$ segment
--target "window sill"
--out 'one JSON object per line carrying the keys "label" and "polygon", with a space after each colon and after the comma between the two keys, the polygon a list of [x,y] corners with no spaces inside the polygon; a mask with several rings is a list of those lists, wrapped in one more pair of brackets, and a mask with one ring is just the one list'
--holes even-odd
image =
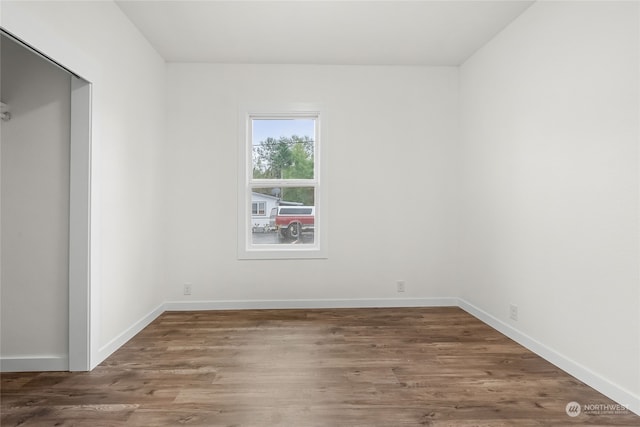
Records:
{"label": "window sill", "polygon": [[327,251],[316,246],[312,246],[308,248],[298,246],[294,249],[280,247],[280,245],[263,245],[266,246],[257,248],[251,247],[247,249],[241,248],[238,251],[238,259],[243,260],[259,260],[302,259],[327,259],[328,255]]}

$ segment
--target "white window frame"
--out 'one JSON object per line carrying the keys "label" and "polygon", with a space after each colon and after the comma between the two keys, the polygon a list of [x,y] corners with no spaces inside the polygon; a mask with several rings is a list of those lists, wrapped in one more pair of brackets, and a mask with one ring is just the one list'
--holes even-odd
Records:
{"label": "white window frame", "polygon": [[[254,217],[263,217],[267,216],[266,207],[267,203],[264,201],[252,201],[252,205],[251,209],[253,218]],[[254,215],[253,211],[253,207],[254,203],[256,206],[256,212]],[[260,208],[261,204],[263,208],[261,213],[260,214],[261,209]]]}
{"label": "white window frame", "polygon": [[[325,166],[327,153],[326,140],[326,113],[316,105],[289,105],[276,108],[240,108],[239,120],[238,185],[238,259],[328,259],[327,228],[327,191]],[[254,179],[252,159],[252,119],[291,119],[315,119],[314,152],[314,179]],[[307,244],[253,244],[251,231],[252,219],[252,189],[268,187],[315,187],[315,222],[314,242]]]}

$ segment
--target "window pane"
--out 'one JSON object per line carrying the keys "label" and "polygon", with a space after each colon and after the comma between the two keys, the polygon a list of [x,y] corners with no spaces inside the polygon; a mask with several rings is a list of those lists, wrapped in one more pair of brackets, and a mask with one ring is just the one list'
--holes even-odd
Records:
{"label": "window pane", "polygon": [[252,163],[254,179],[314,179],[314,149],[315,119],[306,118],[302,119],[255,119],[251,119],[252,132]]}
{"label": "window pane", "polygon": [[266,214],[266,202],[262,201],[255,201],[253,202],[252,203],[252,216],[265,216]]}
{"label": "window pane", "polygon": [[278,244],[282,245],[299,244],[313,244],[315,233],[315,189],[311,187],[286,187],[282,188],[254,188],[252,192],[252,206],[264,203],[265,212],[269,215],[262,218],[252,215],[251,230],[253,244]]}

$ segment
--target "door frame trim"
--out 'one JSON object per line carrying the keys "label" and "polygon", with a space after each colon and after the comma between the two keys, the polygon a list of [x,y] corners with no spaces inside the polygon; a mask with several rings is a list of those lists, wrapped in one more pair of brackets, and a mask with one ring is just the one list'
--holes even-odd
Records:
{"label": "door frame trim", "polygon": [[[69,257],[68,316],[69,320],[68,333],[69,344],[68,353],[68,371],[91,371],[91,350],[92,346],[91,327],[91,196],[92,116],[92,83],[81,77],[66,66],[0,26],[0,34],[10,39],[68,73],[71,79],[70,159],[69,216]],[[42,370],[50,370],[50,364],[43,363]]]}
{"label": "door frame trim", "polygon": [[91,84],[83,79],[72,77],[71,90],[70,175],[70,197],[69,212],[70,216],[69,235],[69,371],[90,371],[91,339],[91,318],[90,314],[91,302],[90,282],[91,242]]}

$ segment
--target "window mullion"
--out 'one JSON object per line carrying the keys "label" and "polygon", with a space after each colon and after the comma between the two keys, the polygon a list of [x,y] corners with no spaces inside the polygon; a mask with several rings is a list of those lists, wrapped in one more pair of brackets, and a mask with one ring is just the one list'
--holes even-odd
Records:
{"label": "window mullion", "polygon": [[298,187],[302,186],[309,187],[315,187],[319,185],[318,180],[314,179],[287,179],[275,180],[271,179],[267,180],[259,179],[250,179],[248,184],[251,188],[262,187]]}

